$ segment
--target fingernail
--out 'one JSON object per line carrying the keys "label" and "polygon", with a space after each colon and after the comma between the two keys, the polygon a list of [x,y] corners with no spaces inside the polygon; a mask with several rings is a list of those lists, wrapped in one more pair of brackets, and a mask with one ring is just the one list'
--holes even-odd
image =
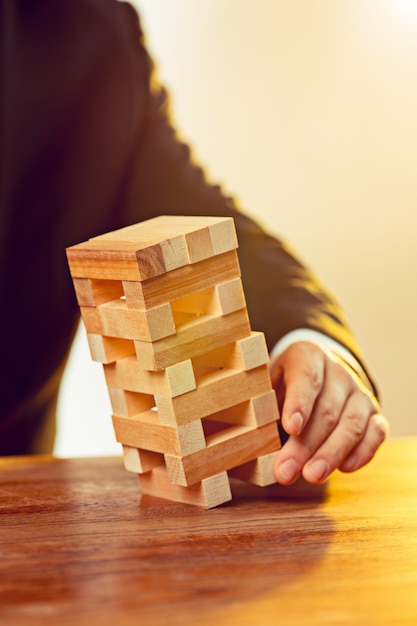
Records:
{"label": "fingernail", "polygon": [[291,430],[294,434],[298,435],[301,431],[303,426],[304,421],[302,416],[301,413],[297,412],[293,414],[292,414],[289,419]]}
{"label": "fingernail", "polygon": [[281,463],[283,464],[278,465],[277,472],[279,478],[281,478],[283,483],[289,483],[293,481],[297,476],[299,472],[299,465],[295,460],[290,458]]}
{"label": "fingernail", "polygon": [[322,481],[326,478],[329,473],[329,464],[325,460],[321,459],[315,461],[309,466],[309,470],[317,481]]}

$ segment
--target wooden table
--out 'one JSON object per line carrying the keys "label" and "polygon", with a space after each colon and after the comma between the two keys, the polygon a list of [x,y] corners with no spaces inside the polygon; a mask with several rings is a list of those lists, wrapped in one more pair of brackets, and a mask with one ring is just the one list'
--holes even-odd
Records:
{"label": "wooden table", "polygon": [[44,457],[0,458],[0,623],[6,625],[43,626],[210,625],[358,625],[417,625],[417,438],[389,440],[371,464],[353,475],[334,474],[325,490],[294,494],[287,488],[253,488],[234,482],[234,501],[209,511],[140,496],[137,477],[124,471],[120,458],[62,460]]}

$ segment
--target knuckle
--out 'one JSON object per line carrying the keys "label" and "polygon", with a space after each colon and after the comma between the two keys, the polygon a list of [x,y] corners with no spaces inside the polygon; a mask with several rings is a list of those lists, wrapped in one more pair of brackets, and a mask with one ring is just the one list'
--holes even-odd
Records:
{"label": "knuckle", "polygon": [[344,425],[354,445],[357,443],[363,438],[370,412],[367,400],[366,402],[353,402],[346,409],[343,416]]}
{"label": "knuckle", "polygon": [[321,408],[321,421],[325,425],[327,430],[332,431],[334,430],[339,420],[339,417],[335,411],[335,408],[331,405],[324,404]]}
{"label": "knuckle", "polygon": [[323,372],[316,366],[310,363],[303,362],[300,367],[300,371],[304,377],[308,380],[312,388],[316,391],[320,390],[323,384]]}
{"label": "knuckle", "polygon": [[359,441],[363,435],[364,431],[364,422],[363,417],[356,413],[347,413],[346,418],[348,425],[349,432],[352,438],[355,443]]}

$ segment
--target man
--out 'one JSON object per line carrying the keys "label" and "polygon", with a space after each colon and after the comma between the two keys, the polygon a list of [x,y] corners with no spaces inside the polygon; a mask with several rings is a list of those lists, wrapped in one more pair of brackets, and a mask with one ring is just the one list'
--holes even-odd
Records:
{"label": "man", "polygon": [[370,460],[386,436],[388,427],[380,411],[374,388],[362,364],[362,356],[337,304],[283,243],[270,236],[238,209],[236,203],[207,181],[201,169],[193,162],[189,148],[178,139],[170,120],[166,93],[156,82],[136,13],[129,5],[111,0],[72,0],[35,2],[6,0],[1,2],[1,80],[2,84],[1,133],[0,291],[2,302],[2,360],[5,365],[1,386],[0,454],[21,454],[52,450],[56,401],[61,377],[79,316],[65,257],[65,248],[95,235],[161,214],[198,214],[234,217],[240,246],[239,254],[252,329],[264,331],[271,354],[271,374],[282,407],[282,425],[289,437],[278,457],[275,471],[278,482],[291,485],[301,474],[311,483],[322,483],[335,468],[354,472]]}

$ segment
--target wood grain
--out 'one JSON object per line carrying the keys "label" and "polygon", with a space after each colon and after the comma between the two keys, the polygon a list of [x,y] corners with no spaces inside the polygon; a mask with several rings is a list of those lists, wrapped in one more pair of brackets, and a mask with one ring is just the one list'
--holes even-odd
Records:
{"label": "wood grain", "polygon": [[175,324],[169,303],[144,311],[128,309],[125,301],[119,299],[96,307],[79,307],[87,334],[98,334],[114,338],[147,341],[154,341],[176,333]]}
{"label": "wood grain", "polygon": [[206,438],[207,447],[182,457],[166,454],[165,457],[166,465],[171,482],[184,486],[191,485],[201,481],[207,476],[219,473],[245,463],[258,457],[280,449],[280,441],[278,435],[276,422],[257,428],[250,428],[243,426],[234,426]]}
{"label": "wood grain", "polygon": [[[196,379],[197,388],[186,394],[171,397],[155,394],[156,404],[160,421],[165,424],[178,425],[186,424],[198,418],[206,417],[228,408],[265,394],[271,390],[271,384],[267,364],[248,371],[228,370],[216,370]],[[270,410],[264,421],[270,422],[279,418],[277,405],[270,402],[264,406]],[[224,420],[228,422],[228,417]]]}
{"label": "wood grain", "polygon": [[44,457],[0,459],[0,623],[9,626],[102,626],[165,625],[266,626],[281,624],[292,626],[411,626],[417,623],[417,438],[387,441],[372,463],[353,475],[334,474],[324,491],[299,485],[294,489],[275,487],[258,488],[232,481],[233,501],[210,511],[140,495],[137,478],[124,470],[121,459],[56,460]]}
{"label": "wood grain", "polygon": [[240,267],[236,250],[224,254],[173,270],[162,275],[142,282],[133,280],[129,281],[123,281],[123,288],[128,308],[143,309],[154,307],[164,303],[192,296],[195,292],[210,288],[218,282],[222,283],[240,277]]}
{"label": "wood grain", "polygon": [[191,454],[206,447],[206,443],[201,420],[195,420],[186,424],[176,427],[160,424],[156,413],[152,410],[130,417],[113,415],[112,419],[117,441],[126,446],[179,456]]}
{"label": "wood grain", "polygon": [[143,281],[190,264],[231,251],[237,247],[237,238],[232,218],[197,216],[191,219],[187,216],[161,216],[92,238],[85,242],[67,248],[67,257],[72,276],[76,278],[104,279],[109,280]]}
{"label": "wood grain", "polygon": [[180,395],[195,389],[196,383],[191,360],[177,362],[163,370],[158,371],[146,370],[142,369],[139,365],[136,358],[132,357],[126,357],[114,363],[104,364],[104,372],[106,381],[109,388],[118,388],[134,392],[146,394],[160,394],[166,397]]}
{"label": "wood grain", "polygon": [[195,318],[186,321],[182,324],[176,324],[176,334],[161,339],[152,343],[145,341],[134,341],[136,354],[141,367],[150,370],[160,370],[168,367],[179,361],[200,356],[210,350],[224,345],[226,336],[229,342],[237,341],[249,335],[251,330],[246,308],[224,316],[218,317],[209,315]]}

